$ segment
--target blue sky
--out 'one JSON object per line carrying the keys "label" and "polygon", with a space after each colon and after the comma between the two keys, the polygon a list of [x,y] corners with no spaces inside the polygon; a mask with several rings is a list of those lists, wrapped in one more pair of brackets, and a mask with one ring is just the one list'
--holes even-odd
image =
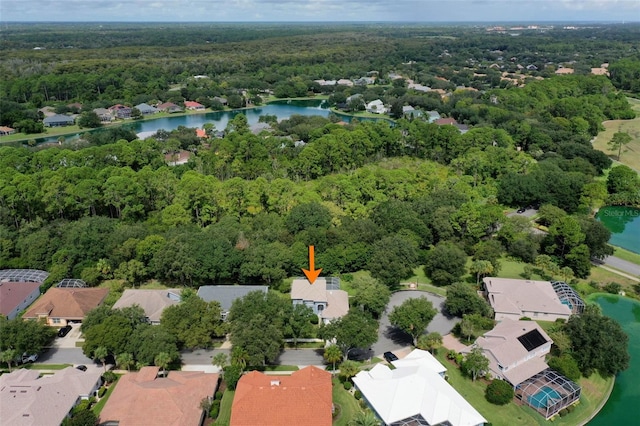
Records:
{"label": "blue sky", "polygon": [[592,21],[640,22],[640,0],[505,0],[501,1],[485,0],[174,0],[170,1],[158,0],[0,0],[0,21],[80,21],[97,21],[101,22],[120,21],[140,22],[151,21],[180,22],[206,22],[343,21],[442,22],[554,21],[569,22]]}

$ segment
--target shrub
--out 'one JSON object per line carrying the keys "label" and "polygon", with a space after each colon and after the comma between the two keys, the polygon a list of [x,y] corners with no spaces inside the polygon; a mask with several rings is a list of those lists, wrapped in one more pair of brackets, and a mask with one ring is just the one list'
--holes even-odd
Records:
{"label": "shrub", "polygon": [[214,399],[217,400],[221,400],[223,396],[224,393],[220,391],[217,391],[215,394],[215,395]]}
{"label": "shrub", "polygon": [[504,405],[508,403],[512,400],[514,396],[514,392],[512,386],[508,382],[501,380],[493,380],[487,387],[485,393],[485,398],[491,403],[497,405]]}
{"label": "shrub", "polygon": [[614,282],[610,282],[610,283],[605,286],[604,285],[604,290],[608,293],[614,294],[618,294],[620,291],[622,287],[621,284]]}
{"label": "shrub", "polygon": [[354,393],[354,397],[358,400],[359,400],[362,398],[362,394],[361,391],[357,390]]}
{"label": "shrub", "polygon": [[107,388],[103,386],[99,389],[98,394],[98,395],[101,399],[103,397],[107,390]]}
{"label": "shrub", "polygon": [[575,409],[575,405],[570,405],[564,408],[568,411],[566,412],[570,413],[573,412]]}
{"label": "shrub", "polygon": [[108,371],[102,375],[103,378],[106,383],[112,383],[116,381],[117,379],[117,375],[111,371]]}
{"label": "shrub", "polygon": [[344,389],[346,390],[350,390],[352,387],[352,385],[350,381],[345,381],[343,385]]}
{"label": "shrub", "polygon": [[563,417],[568,414],[568,412],[566,408],[564,408],[559,411],[559,416],[562,417]]}
{"label": "shrub", "polygon": [[447,359],[452,360],[456,359],[457,351],[451,349],[447,351],[446,355]]}
{"label": "shrub", "polygon": [[212,419],[216,419],[218,416],[220,408],[220,401],[214,400],[214,401],[211,406],[209,413],[209,415]]}
{"label": "shrub", "polygon": [[557,371],[568,378],[573,381],[577,381],[581,377],[581,373],[578,364],[574,358],[570,354],[566,353],[559,357],[553,357],[549,359],[548,363],[549,367]]}

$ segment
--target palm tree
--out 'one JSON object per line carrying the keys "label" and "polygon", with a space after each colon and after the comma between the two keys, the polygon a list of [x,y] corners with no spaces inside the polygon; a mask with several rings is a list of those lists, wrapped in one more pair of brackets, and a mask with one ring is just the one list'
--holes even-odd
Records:
{"label": "palm tree", "polygon": [[335,364],[343,358],[342,352],[337,345],[332,345],[325,348],[323,356],[326,361],[333,364],[332,374],[336,373],[335,372]]}
{"label": "palm tree", "polygon": [[132,354],[128,353],[122,353],[116,356],[116,364],[121,368],[126,368],[130,373],[131,369],[131,366],[134,365],[135,361]]}
{"label": "palm tree", "polygon": [[218,353],[213,357],[212,362],[213,365],[219,367],[221,373],[223,373],[224,369],[228,362],[228,358],[226,354],[224,353]]}
{"label": "palm tree", "polygon": [[161,367],[163,372],[163,377],[167,376],[166,375],[166,370],[171,362],[174,360],[172,358],[168,353],[164,352],[160,352],[155,356],[154,360],[154,364],[157,366]]}
{"label": "palm tree", "polygon": [[18,353],[15,349],[7,349],[7,350],[0,352],[0,362],[4,362],[8,364],[9,372],[11,372],[12,365],[14,361],[17,357]]}
{"label": "palm tree", "polygon": [[238,346],[234,346],[231,352],[231,364],[239,367],[243,372],[245,367],[246,367],[249,356],[246,350]]}
{"label": "palm tree", "polygon": [[429,350],[433,354],[435,349],[436,349],[442,345],[442,337],[440,333],[436,332],[433,332],[428,334],[424,334],[419,337],[417,343],[417,348],[422,349]]}
{"label": "palm tree", "polygon": [[106,374],[106,359],[108,355],[108,349],[103,346],[99,346],[101,347],[97,347],[94,351],[94,358],[101,361],[103,365],[104,371]]}
{"label": "palm tree", "polygon": [[470,268],[470,272],[476,274],[477,280],[477,285],[479,285],[479,281],[481,276],[486,276],[492,273],[494,268],[492,262],[485,260],[476,260],[471,264]]}
{"label": "palm tree", "polygon": [[354,418],[349,422],[349,426],[380,426],[380,422],[371,411],[367,410],[358,412]]}

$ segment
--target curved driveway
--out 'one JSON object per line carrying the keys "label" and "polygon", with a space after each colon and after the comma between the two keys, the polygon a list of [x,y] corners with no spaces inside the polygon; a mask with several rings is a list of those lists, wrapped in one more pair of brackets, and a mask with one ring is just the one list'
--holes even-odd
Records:
{"label": "curved driveway", "polygon": [[431,301],[438,312],[425,331],[428,332],[437,332],[443,335],[448,334],[459,320],[455,317],[450,317],[443,314],[443,310],[445,298],[428,292],[411,290],[412,291],[400,291],[393,294],[387,307],[380,320],[380,324],[378,332],[378,340],[372,347],[373,354],[378,356],[387,351],[392,351],[412,345],[412,340],[410,336],[398,330],[390,325],[388,315],[394,307],[400,305],[406,300],[411,298],[424,297]]}

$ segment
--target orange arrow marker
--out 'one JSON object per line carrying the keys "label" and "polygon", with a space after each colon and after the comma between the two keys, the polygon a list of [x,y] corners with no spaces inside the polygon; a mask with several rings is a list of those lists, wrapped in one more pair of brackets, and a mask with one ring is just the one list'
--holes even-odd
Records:
{"label": "orange arrow marker", "polygon": [[309,246],[309,270],[303,269],[302,270],[305,275],[310,283],[313,284],[318,277],[323,268],[315,269],[315,263],[314,246]]}

